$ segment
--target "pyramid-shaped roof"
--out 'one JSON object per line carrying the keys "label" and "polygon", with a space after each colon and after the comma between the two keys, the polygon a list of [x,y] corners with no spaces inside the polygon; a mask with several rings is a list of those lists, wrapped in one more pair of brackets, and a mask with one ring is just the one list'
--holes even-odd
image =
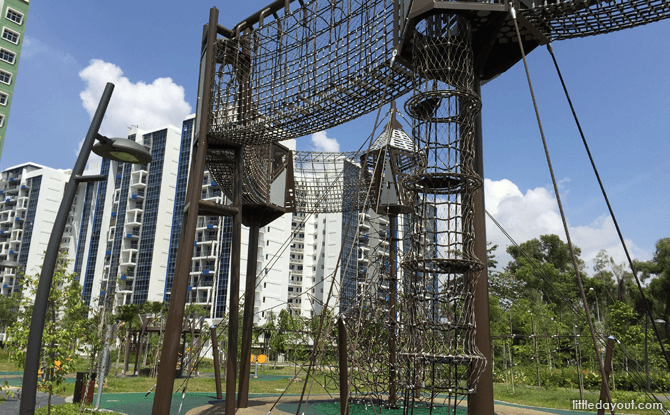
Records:
{"label": "pyramid-shaped roof", "polygon": [[370,148],[371,151],[378,150],[388,145],[410,152],[414,152],[415,148],[413,140],[407,133],[405,133],[400,123],[392,116],[389,122],[381,133],[372,144]]}

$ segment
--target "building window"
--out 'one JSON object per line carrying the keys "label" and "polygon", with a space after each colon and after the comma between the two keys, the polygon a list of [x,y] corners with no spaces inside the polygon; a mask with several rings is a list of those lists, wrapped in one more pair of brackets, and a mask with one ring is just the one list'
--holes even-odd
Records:
{"label": "building window", "polygon": [[1,129],[4,125],[4,123],[5,115],[1,114],[0,115],[0,127]]}
{"label": "building window", "polygon": [[0,82],[9,85],[11,84],[12,74],[8,72],[1,70],[0,71]]}
{"label": "building window", "polygon": [[21,25],[23,20],[23,14],[13,9],[9,8],[7,8],[6,14],[5,18],[14,22],[19,25]]}
{"label": "building window", "polygon": [[2,34],[2,38],[14,44],[18,44],[19,42],[19,33],[13,31],[5,27],[3,30]]}
{"label": "building window", "polygon": [[5,106],[6,106],[8,99],[8,94],[4,93],[5,92],[0,92],[0,105]]}
{"label": "building window", "polygon": [[8,50],[1,48],[0,49],[0,60],[4,61],[11,64],[14,64],[16,55],[12,52]]}

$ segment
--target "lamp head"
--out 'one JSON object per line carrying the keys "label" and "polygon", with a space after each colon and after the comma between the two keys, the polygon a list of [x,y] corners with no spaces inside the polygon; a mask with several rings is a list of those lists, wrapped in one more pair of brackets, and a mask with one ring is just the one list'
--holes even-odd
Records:
{"label": "lamp head", "polygon": [[99,142],[93,146],[92,151],[101,157],[115,161],[136,164],[149,164],[152,160],[151,154],[143,145],[131,140],[120,138],[109,138],[98,135]]}
{"label": "lamp head", "polygon": [[20,263],[17,262],[12,260],[7,260],[0,262],[0,267],[12,269],[16,269],[20,267],[21,266]]}

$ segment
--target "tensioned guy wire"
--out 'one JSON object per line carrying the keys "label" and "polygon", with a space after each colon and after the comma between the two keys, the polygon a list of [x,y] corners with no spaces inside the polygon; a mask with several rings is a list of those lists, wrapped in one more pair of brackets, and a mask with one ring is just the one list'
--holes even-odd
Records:
{"label": "tensioned guy wire", "polygon": [[651,308],[642,288],[641,284],[637,275],[637,271],[631,258],[621,231],[615,216],[608,197],[596,166],[574,107],[554,54],[552,45],[548,43],[547,48],[551,56],[574,118],[585,148],[604,198],[611,216],[624,251],[644,304],[646,313],[650,320],[656,336],[658,340],[664,357],[670,371],[670,358],[666,352],[660,333],[654,320],[651,313]]}
{"label": "tensioned guy wire", "polygon": [[[602,357],[599,352],[597,339],[594,327],[585,293],[581,276],[571,240],[568,227],[552,165],[547,145],[531,80],[526,57],[522,41],[516,16],[516,13],[513,4],[510,9],[514,24],[528,82],[534,108],[551,177],[554,190],[562,221],[576,276],[580,292],[581,299],[583,303],[589,329],[603,380],[607,378]],[[603,386],[605,390],[608,402],[612,402],[608,383],[603,381]]]}

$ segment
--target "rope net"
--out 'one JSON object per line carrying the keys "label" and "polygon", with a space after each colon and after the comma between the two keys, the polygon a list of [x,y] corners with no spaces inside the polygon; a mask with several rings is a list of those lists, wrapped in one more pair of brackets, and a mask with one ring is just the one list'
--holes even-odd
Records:
{"label": "rope net", "polygon": [[551,40],[558,40],[602,34],[634,27],[661,20],[670,17],[670,6],[667,0],[623,0],[603,1],[589,0],[585,2],[579,1],[535,1],[525,2],[527,8],[522,8],[521,13],[530,20],[535,27]]}
{"label": "rope net", "polygon": [[437,394],[442,393],[454,398],[474,392],[478,378],[485,367],[485,359],[475,346],[474,291],[479,272],[483,266],[474,253],[474,193],[481,185],[481,179],[473,170],[474,120],[481,106],[479,98],[473,91],[473,56],[469,21],[457,15],[437,15],[419,22],[414,37],[414,63],[416,74],[413,94],[404,107],[413,119],[413,139],[422,159],[416,169],[406,177],[406,185],[415,192],[411,214],[410,247],[408,257],[403,263],[406,273],[404,300],[398,304],[407,339],[399,344],[399,370],[404,381],[405,395],[416,400],[432,401]]}
{"label": "rope net", "polygon": [[255,30],[242,34],[239,39],[218,39],[216,45],[216,65],[212,93],[210,141],[220,140],[242,144],[270,142],[295,138],[330,128],[361,116],[398,97],[409,91],[411,74],[407,69],[392,61],[392,26],[393,6],[390,0],[332,2],[323,0],[314,0]]}

